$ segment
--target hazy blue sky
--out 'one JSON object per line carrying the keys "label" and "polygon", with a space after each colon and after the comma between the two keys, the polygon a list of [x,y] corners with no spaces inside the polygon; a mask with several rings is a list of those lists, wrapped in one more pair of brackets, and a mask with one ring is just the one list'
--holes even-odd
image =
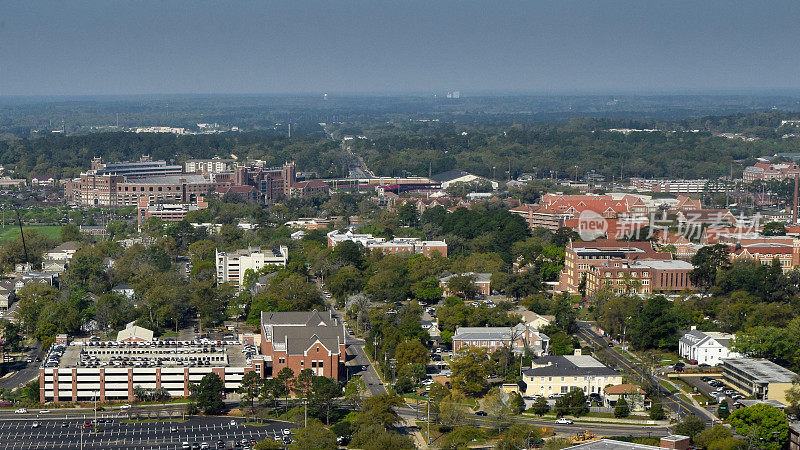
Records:
{"label": "hazy blue sky", "polygon": [[478,91],[552,92],[571,91],[647,91],[800,88],[800,54],[797,50],[800,0],[754,1],[716,0],[669,1],[539,0],[450,1],[352,0],[216,1],[37,1],[0,0],[0,95],[69,94],[248,93],[366,93],[431,92],[458,89],[466,94]]}

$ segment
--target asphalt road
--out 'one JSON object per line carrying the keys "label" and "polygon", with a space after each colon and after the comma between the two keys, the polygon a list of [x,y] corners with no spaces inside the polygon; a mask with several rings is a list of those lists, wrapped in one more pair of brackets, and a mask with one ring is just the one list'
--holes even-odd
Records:
{"label": "asphalt road", "polygon": [[[692,404],[688,403],[673,395],[662,386],[656,382],[656,386],[660,389],[664,399],[663,403],[666,408],[672,411],[680,417],[689,414],[695,415],[711,423],[706,412],[699,409]],[[593,331],[590,324],[586,322],[579,322],[579,328],[577,335],[586,342],[598,349],[607,349],[609,341]],[[616,351],[608,351],[607,353],[616,364],[618,369],[624,369],[632,372],[642,378],[649,377],[642,369]]]}
{"label": "asphalt road", "polygon": [[[294,424],[281,422],[271,422],[263,426],[243,425],[240,418],[234,426],[230,424],[231,419],[222,417],[209,417],[207,418],[193,418],[184,422],[150,422],[126,423],[115,420],[110,424],[101,424],[96,432],[84,426],[85,421],[81,419],[20,419],[0,421],[0,450],[13,449],[57,449],[76,448],[143,449],[180,449],[183,442],[198,443],[206,442],[212,447],[219,439],[225,443],[225,448],[233,448],[233,441],[273,439],[283,434],[282,430],[295,428]],[[39,427],[34,427],[35,422],[39,423]],[[172,432],[172,426],[178,429]]]}
{"label": "asphalt road", "polygon": [[[347,359],[345,365],[348,372],[348,379],[353,376],[361,376],[370,395],[379,395],[387,392],[386,388],[383,384],[378,374],[376,369],[367,356],[364,349],[365,342],[348,334],[345,337]],[[344,320],[344,315],[339,312],[336,308],[335,301],[326,298],[326,302],[333,312],[334,316]],[[326,288],[319,278],[317,282],[321,292]],[[361,369],[366,366],[366,370]]]}
{"label": "asphalt road", "polygon": [[[670,433],[668,427],[634,425],[626,424],[602,424],[583,422],[579,422],[569,425],[564,425],[556,424],[552,421],[544,420],[523,416],[513,416],[512,420],[550,428],[557,434],[567,435],[571,435],[588,430],[596,435],[609,436],[664,436]],[[424,422],[426,418],[426,403],[421,401],[418,408],[410,407],[405,407],[397,409],[400,414],[407,417],[414,417],[418,420]],[[470,413],[468,417],[476,426],[492,426],[483,423],[487,419]]]}
{"label": "asphalt road", "polygon": [[17,371],[9,376],[0,380],[0,388],[11,389],[24,385],[38,376],[38,370],[41,362],[36,362],[36,359],[42,357],[41,345],[37,343],[35,347],[27,354],[33,358],[33,362],[29,363],[22,361],[17,362],[12,364],[8,369]]}

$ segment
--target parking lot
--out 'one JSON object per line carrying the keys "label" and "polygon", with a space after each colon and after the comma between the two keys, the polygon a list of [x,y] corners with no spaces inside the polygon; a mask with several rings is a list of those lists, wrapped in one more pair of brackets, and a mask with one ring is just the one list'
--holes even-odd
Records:
{"label": "parking lot", "polygon": [[99,430],[95,432],[91,427],[85,427],[86,420],[78,419],[48,419],[3,420],[0,424],[0,449],[53,449],[76,448],[151,449],[181,449],[182,443],[208,443],[211,448],[216,448],[217,441],[222,441],[225,448],[234,448],[234,442],[270,439],[283,436],[283,429],[292,429],[295,425],[282,422],[271,422],[262,426],[244,425],[238,420],[233,426],[230,418],[196,418],[183,422],[149,422],[127,423],[114,419],[112,423],[99,423]]}
{"label": "parking lot", "polygon": [[[738,398],[744,397],[742,395],[721,382],[721,377],[714,377],[712,378],[718,382],[713,385],[709,384],[709,382],[704,380],[699,377],[681,377],[687,382],[692,385],[705,394],[712,398],[718,399],[725,398],[732,409]],[[725,391],[733,392],[731,395],[726,394]],[[712,377],[703,377],[707,379]],[[736,398],[731,397],[733,394]]]}

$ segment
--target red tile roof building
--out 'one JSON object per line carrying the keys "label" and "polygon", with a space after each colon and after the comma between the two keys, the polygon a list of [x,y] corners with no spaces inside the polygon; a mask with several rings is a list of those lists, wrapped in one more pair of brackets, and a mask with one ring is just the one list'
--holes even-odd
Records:
{"label": "red tile roof building", "polygon": [[745,168],[743,172],[743,181],[746,183],[757,181],[782,181],[788,179],[793,179],[796,175],[800,174],[800,168],[797,163],[778,163],[774,164],[768,163],[760,162],[752,166]]}

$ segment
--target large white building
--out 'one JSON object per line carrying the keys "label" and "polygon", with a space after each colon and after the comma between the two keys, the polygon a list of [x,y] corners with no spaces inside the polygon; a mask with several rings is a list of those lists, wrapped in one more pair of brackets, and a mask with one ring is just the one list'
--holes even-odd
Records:
{"label": "large white building", "polygon": [[723,359],[738,358],[742,356],[730,349],[734,336],[730,334],[721,332],[705,332],[693,329],[684,334],[684,335],[679,341],[679,353],[681,357],[690,360],[696,360],[698,364],[707,364],[713,366],[721,365]]}
{"label": "large white building", "polygon": [[264,250],[261,248],[255,248],[241,249],[234,252],[224,252],[216,251],[216,267],[217,279],[219,283],[230,283],[239,286],[243,286],[246,270],[251,269],[256,272],[263,267],[270,265],[285,266],[288,261],[288,247],[281,245],[279,249],[274,249]]}

